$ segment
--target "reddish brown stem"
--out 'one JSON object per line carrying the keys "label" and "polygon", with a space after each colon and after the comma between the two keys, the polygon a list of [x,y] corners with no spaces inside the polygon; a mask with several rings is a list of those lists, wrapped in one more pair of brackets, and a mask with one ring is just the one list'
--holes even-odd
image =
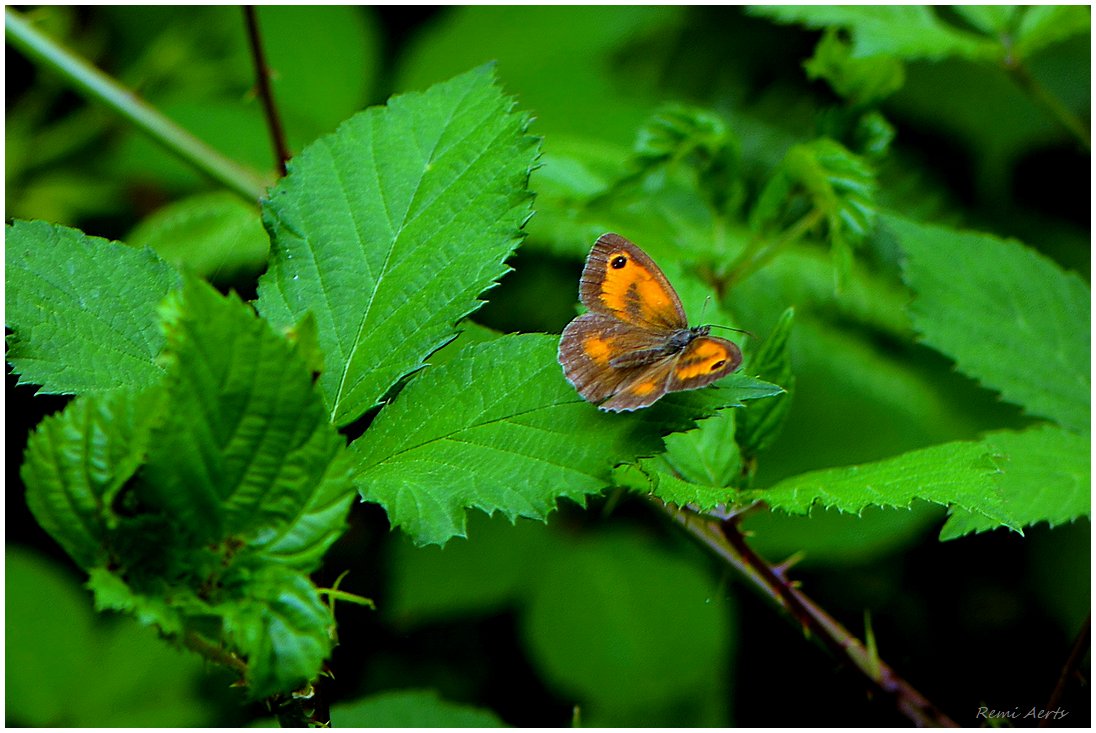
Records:
{"label": "reddish brown stem", "polygon": [[[1079,633],[1075,640],[1069,656],[1060,673],[1057,683],[1045,708],[1046,711],[1057,710],[1065,690],[1066,685],[1076,672],[1080,663],[1089,649],[1091,614],[1085,620]],[[1049,727],[1051,717],[1044,717],[1040,722],[1039,727]]]}
{"label": "reddish brown stem", "polygon": [[807,634],[819,640],[835,655],[846,660],[859,670],[874,691],[892,701],[898,711],[917,726],[958,727],[956,723],[866,648],[864,644],[793,585],[775,568],[752,550],[738,526],[737,517],[727,521],[715,521],[690,511],[674,509],[653,498],[653,503],[672,519],[711,550],[800,623]]}
{"label": "reddish brown stem", "polygon": [[270,83],[271,71],[267,63],[262,46],[255,6],[244,6],[244,13],[246,21],[250,46],[256,70],[258,95],[263,107],[274,150],[277,168],[283,177],[287,171],[286,164],[291,156],[274,100]]}

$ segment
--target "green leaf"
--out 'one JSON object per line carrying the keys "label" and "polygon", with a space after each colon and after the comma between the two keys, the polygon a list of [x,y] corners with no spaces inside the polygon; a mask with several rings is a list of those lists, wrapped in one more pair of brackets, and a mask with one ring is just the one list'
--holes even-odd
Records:
{"label": "green leaf", "polygon": [[[1089,439],[1054,426],[1043,425],[1021,432],[999,431],[988,434],[985,439],[1001,453],[998,462],[1002,470],[996,481],[1007,513],[1018,526],[1032,526],[1045,520],[1052,528],[1091,514],[1091,447]],[[952,539],[969,533],[989,530],[1000,526],[984,515],[965,511],[954,511],[941,531],[940,540]]]}
{"label": "green leaf", "polygon": [[732,500],[735,492],[730,487],[740,485],[743,467],[743,459],[735,439],[736,421],[741,418],[742,412],[723,411],[698,423],[695,429],[665,436],[666,453],[650,458],[642,458],[634,465],[619,466],[614,473],[614,479],[619,485],[650,493],[664,501],[679,506],[692,505],[701,510],[708,510]]}
{"label": "green leaf", "polygon": [[85,569],[106,561],[108,557],[108,537],[116,518],[112,504],[119,490],[135,473],[143,462],[148,448],[153,422],[160,415],[159,393],[150,390],[140,397],[122,392],[76,398],[60,413],[43,419],[29,439],[20,473],[27,490],[27,503],[38,523]]}
{"label": "green leaf", "polygon": [[154,361],[164,342],[155,311],[164,295],[179,285],[178,273],[148,250],[136,250],[84,234],[78,230],[40,222],[17,221],[6,227],[6,325],[12,329],[7,358],[22,383],[41,384],[40,393],[73,394],[142,389],[158,381],[162,372]]}
{"label": "green leaf", "polygon": [[867,237],[874,225],[876,210],[875,198],[876,184],[874,171],[864,158],[853,153],[834,140],[819,138],[809,143],[797,145],[789,149],[779,169],[767,183],[750,215],[750,226],[756,232],[763,233],[775,223],[784,224],[798,197],[804,196],[811,210],[825,217],[839,283],[848,280],[851,272],[852,248]]}
{"label": "green leaf", "polygon": [[717,725],[723,721],[703,720],[703,701],[724,685],[733,644],[731,625],[734,614],[726,602],[727,596],[692,558],[676,556],[637,533],[618,532],[591,538],[569,537],[543,569],[521,623],[533,663],[552,687],[582,705],[584,719],[594,726],[633,726],[674,719],[680,725]]}
{"label": "green leaf", "polygon": [[794,316],[794,309],[788,308],[783,313],[770,334],[751,357],[747,367],[756,376],[783,386],[784,392],[769,399],[752,402],[736,417],[739,426],[736,437],[742,452],[746,457],[751,458],[769,447],[778,436],[787,418],[795,388],[795,377],[792,371],[789,344]]}
{"label": "green leaf", "polygon": [[942,21],[933,8],[913,5],[889,6],[753,6],[749,13],[765,16],[782,23],[798,23],[813,29],[846,29],[853,37],[853,58],[865,58],[882,55],[896,56],[908,60],[920,59],[938,60],[951,56],[959,56],[976,59],[993,59],[1000,49],[997,43],[952,26]]}
{"label": "green leaf", "polygon": [[[349,497],[352,491],[352,463],[347,451],[340,449],[334,455],[320,477],[310,474],[306,493],[302,496],[298,494],[297,503],[288,518],[273,524],[264,524],[253,536],[251,546],[265,559],[306,571],[315,569],[328,549],[345,531]],[[286,470],[298,470],[290,460]]]}
{"label": "green leaf", "polygon": [[1021,59],[1027,59],[1044,48],[1077,35],[1088,35],[1091,28],[1091,8],[1081,5],[1073,6],[1061,5],[1025,6],[1017,32],[1016,49]]}
{"label": "green leaf", "polygon": [[856,513],[869,506],[908,508],[915,498],[980,514],[996,524],[1018,529],[1002,502],[994,479],[1000,471],[990,459],[991,447],[983,443],[957,441],[910,452],[873,463],[812,471],[783,480],[770,488],[743,492],[742,500],[762,500],[772,508],[795,514],[806,514],[815,505]]}
{"label": "green leaf", "polygon": [[[188,589],[172,588],[169,599],[165,594],[158,595],[137,591],[105,566],[90,568],[87,586],[94,594],[95,607],[97,611],[111,610],[129,614],[135,617],[139,623],[156,627],[163,635],[175,635],[182,632],[186,624],[186,610],[196,606],[205,611],[207,605],[196,599]],[[140,578],[142,582],[148,579]]]}
{"label": "green leaf", "polygon": [[[683,479],[660,455],[650,459],[640,459],[636,464],[625,464],[614,468],[613,480],[616,485],[643,493],[648,493],[669,504],[681,507],[691,506],[701,511],[706,511],[734,501],[737,497],[736,489],[723,485],[714,485],[708,482]],[[725,416],[708,419],[717,430],[725,427]]]}
{"label": "green leaf", "polygon": [[520,240],[519,230],[531,211],[526,182],[537,153],[534,139],[524,134],[528,117],[512,111],[513,101],[500,92],[491,69],[483,66],[425,91],[394,97],[385,108],[372,108],[348,120],[334,135],[321,138],[291,162],[290,173],[272,191],[262,210],[273,241],[273,260],[259,287],[258,309],[278,327],[294,323],[309,309],[315,314],[327,363],[319,384],[332,420],[339,426],[352,422],[378,402],[397,381],[421,367],[426,356],[454,336],[454,324],[482,303],[475,298],[506,272],[504,261]]}
{"label": "green leaf", "polygon": [[665,440],[666,452],[653,460],[660,460],[676,474],[692,482],[717,487],[730,486],[738,477],[742,468],[742,457],[735,439],[736,419],[742,412],[721,411],[714,416],[701,421],[694,430],[668,435]]}
{"label": "green leaf", "polygon": [[643,194],[650,195],[652,176],[662,184],[662,177],[678,175],[683,171],[696,181],[694,189],[715,211],[723,211],[738,204],[744,196],[738,174],[739,142],[720,115],[710,109],[674,103],[661,106],[638,130],[631,167],[634,171],[619,183],[617,189],[627,188],[621,184],[644,184]]}
{"label": "green leaf", "polygon": [[638,84],[622,83],[616,71],[621,57],[636,45],[662,32],[673,32],[682,24],[685,8],[669,6],[625,6],[475,5],[448,7],[413,40],[398,64],[397,89],[419,88],[476,65],[495,60],[507,88],[520,95],[523,106],[536,111],[537,125],[554,143],[566,134],[627,143],[651,108]]}
{"label": "green leaf", "polygon": [[829,28],[816,47],[814,54],[804,65],[809,79],[824,79],[836,93],[855,105],[872,105],[886,98],[902,87],[905,81],[905,68],[900,60],[890,55],[885,55],[863,58],[852,58],[850,44],[843,41],[835,30]]}
{"label": "green leaf", "polygon": [[233,294],[224,298],[203,282],[188,281],[181,294],[165,308],[168,343],[165,354],[168,376],[165,385],[170,408],[156,430],[144,472],[144,495],[201,543],[235,535],[310,567],[340,532],[350,496],[346,466],[338,460],[344,442],[327,420],[305,359]]}
{"label": "green leaf", "polygon": [[1023,9],[1017,6],[991,5],[957,5],[949,8],[957,15],[986,35],[1002,35],[1012,30]]}
{"label": "green leaf", "polygon": [[126,241],[135,246],[148,246],[174,266],[203,278],[218,282],[230,282],[242,274],[259,272],[265,264],[269,248],[269,239],[262,225],[257,206],[241,201],[236,194],[222,191],[196,195],[168,204],[140,222],[129,234]]}
{"label": "green leaf", "polygon": [[400,690],[381,693],[349,702],[332,705],[331,710],[332,725],[341,728],[354,727],[363,728],[478,728],[505,727],[504,723],[492,712],[488,710],[449,702],[442,699],[434,690]]}
{"label": "green leaf", "polygon": [[830,237],[836,241],[848,239],[850,244],[855,244],[867,236],[873,226],[875,214],[874,198],[876,187],[874,172],[866,162],[835,141],[822,138],[808,144],[795,146],[787,154],[783,167],[792,180],[804,188],[816,208],[825,214],[830,226]]}
{"label": "green leaf", "polygon": [[779,388],[739,375],[730,375],[721,387],[669,395],[652,407],[630,415],[608,414],[585,402],[563,378],[556,356],[558,337],[529,334],[506,336],[461,350],[457,356],[417,377],[401,393],[397,401],[383,410],[364,436],[350,446],[358,466],[355,480],[363,499],[384,505],[393,526],[401,526],[420,544],[442,544],[452,536],[465,536],[465,507],[508,516],[544,519],[561,496],[580,501],[610,484],[613,464],[660,451],[664,434],[691,427],[696,419]]}
{"label": "green leaf", "polygon": [[[8,726],[65,727],[191,727],[213,725],[217,707],[207,691],[202,693],[203,662],[165,644],[150,629],[142,629],[129,619],[111,619],[109,623],[94,617],[88,594],[60,566],[19,546],[9,545],[6,551],[6,667],[7,721]],[[213,683],[222,687],[228,683],[218,678]]]}
{"label": "green leaf", "polygon": [[86,685],[80,663],[93,656],[95,632],[88,593],[80,588],[75,578],[47,559],[21,546],[8,544],[5,551],[5,634],[7,725],[16,722],[33,725],[61,724],[74,710],[70,707],[71,697]]}
{"label": "green leaf", "polygon": [[227,635],[248,660],[247,678],[249,698],[256,699],[297,688],[315,677],[332,646],[330,629],[335,625],[330,610],[322,603],[317,590],[307,578],[293,569],[268,565],[246,579],[242,587],[236,589],[236,597],[215,609],[223,615]]}
{"label": "green leaf", "polygon": [[1029,414],[1047,418],[1069,429],[1087,434],[1090,418],[1090,290],[1078,275],[1065,271],[1045,257],[1015,241],[916,223],[896,216],[886,216],[885,224],[897,233],[906,256],[903,264],[904,279],[916,294],[910,317],[925,343],[954,359],[959,370],[1023,408]]}

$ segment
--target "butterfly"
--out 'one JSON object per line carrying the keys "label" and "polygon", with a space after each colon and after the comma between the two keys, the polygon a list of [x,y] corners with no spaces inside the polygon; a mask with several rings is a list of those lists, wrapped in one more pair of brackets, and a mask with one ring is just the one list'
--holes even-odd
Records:
{"label": "butterfly", "polygon": [[631,411],[649,406],[667,393],[701,388],[736,370],[742,362],[741,352],[734,342],[709,335],[710,325],[690,328],[681,301],[663,272],[643,250],[620,235],[607,233],[598,238],[588,256],[581,276],[579,297],[589,311],[575,318],[563,330],[557,356],[567,379],[585,399],[608,411]]}

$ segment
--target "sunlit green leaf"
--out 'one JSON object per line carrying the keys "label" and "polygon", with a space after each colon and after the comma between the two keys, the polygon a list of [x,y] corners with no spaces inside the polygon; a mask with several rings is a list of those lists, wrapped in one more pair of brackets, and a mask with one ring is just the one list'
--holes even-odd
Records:
{"label": "sunlit green leaf", "polygon": [[[1031,526],[1044,521],[1053,527],[1091,514],[1091,448],[1089,439],[1054,426],[1044,425],[1021,432],[998,431],[988,435],[986,440],[1000,452],[998,462],[1003,472],[996,478],[1000,494],[1009,515],[1023,526]],[[941,533],[941,539],[951,539],[968,533],[985,531],[1000,526],[983,514],[967,511],[953,511]]]}
{"label": "sunlit green leaf", "polygon": [[23,383],[39,384],[43,393],[87,393],[142,389],[158,381],[162,373],[155,360],[164,342],[155,310],[163,297],[179,285],[178,273],[148,250],[136,250],[65,227],[39,222],[18,221],[5,228],[6,296],[5,324],[12,329],[7,356]]}
{"label": "sunlit green leaf", "polygon": [[527,117],[512,110],[513,101],[501,93],[490,68],[482,67],[422,92],[392,98],[386,108],[373,108],[350,119],[334,135],[321,138],[293,161],[290,175],[281,181],[264,204],[264,218],[273,238],[273,260],[259,287],[258,310],[278,326],[289,326],[310,309],[315,315],[326,360],[319,384],[333,422],[345,425],[376,404],[399,379],[420,368],[427,355],[453,337],[455,323],[480,305],[477,297],[507,271],[503,261],[519,242],[521,226],[530,213],[530,199],[524,188],[537,151],[534,139],[524,134]]}
{"label": "sunlit green leaf", "polygon": [[873,463],[812,471],[780,481],[770,488],[743,492],[743,500],[762,500],[771,507],[795,514],[805,514],[815,505],[856,513],[868,506],[907,508],[915,498],[959,508],[982,515],[994,523],[1020,529],[1003,503],[995,482],[999,470],[992,461],[992,447],[982,443],[958,441],[913,451]]}
{"label": "sunlit green leaf", "polygon": [[722,381],[721,386],[666,396],[653,407],[630,414],[604,413],[582,399],[564,379],[557,358],[557,337],[530,334],[508,336],[465,348],[451,360],[420,375],[400,393],[399,399],[383,410],[366,434],[350,447],[357,463],[355,480],[364,499],[384,505],[392,524],[404,528],[417,542],[442,544],[451,537],[465,535],[465,507],[543,520],[563,496],[577,501],[610,485],[613,464],[661,451],[662,435],[691,427],[696,419],[713,414],[715,409],[773,393],[774,386],[735,374]]}
{"label": "sunlit green leaf", "polygon": [[918,223],[895,216],[885,218],[886,225],[897,233],[905,254],[904,277],[917,296],[911,308],[912,319],[924,342],[956,360],[957,367],[1032,414],[1053,420],[1074,431],[1088,432],[1090,415],[1090,291],[1081,278],[1062,269],[1042,255],[1016,241]]}

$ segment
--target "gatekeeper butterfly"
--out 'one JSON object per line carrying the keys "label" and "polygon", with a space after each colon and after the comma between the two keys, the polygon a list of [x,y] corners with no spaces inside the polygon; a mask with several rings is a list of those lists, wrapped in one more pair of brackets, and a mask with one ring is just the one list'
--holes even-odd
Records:
{"label": "gatekeeper butterfly", "polygon": [[649,406],[668,392],[691,390],[710,384],[738,368],[743,358],[738,347],[729,340],[709,336],[710,325],[690,328],[681,301],[661,269],[637,246],[618,234],[607,233],[598,238],[586,260],[580,283],[580,299],[589,311],[571,321],[563,331],[557,356],[566,378],[585,400],[595,403],[604,411],[630,411]]}

